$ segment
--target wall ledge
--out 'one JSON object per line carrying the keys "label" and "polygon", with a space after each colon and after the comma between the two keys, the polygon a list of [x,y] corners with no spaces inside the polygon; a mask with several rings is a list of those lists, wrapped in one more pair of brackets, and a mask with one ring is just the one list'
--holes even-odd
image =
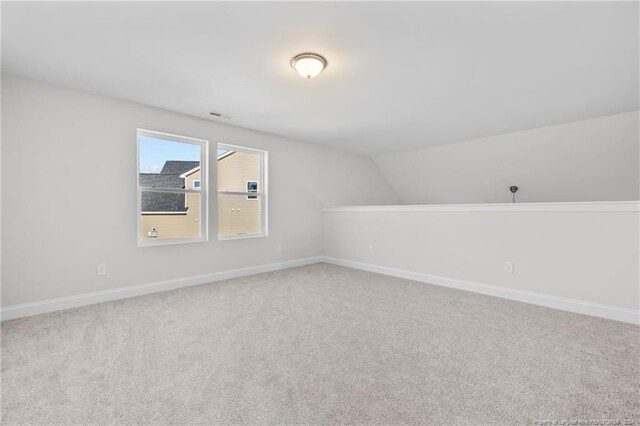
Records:
{"label": "wall ledge", "polygon": [[414,205],[389,205],[367,206],[335,206],[323,208],[322,212],[430,212],[434,213],[447,212],[640,212],[640,201],[607,201],[603,202],[563,202],[541,203],[515,203],[470,204]]}

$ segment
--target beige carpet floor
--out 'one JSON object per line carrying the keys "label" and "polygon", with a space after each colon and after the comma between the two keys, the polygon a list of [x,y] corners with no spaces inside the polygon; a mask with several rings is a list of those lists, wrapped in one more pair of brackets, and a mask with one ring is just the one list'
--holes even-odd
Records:
{"label": "beige carpet floor", "polygon": [[2,323],[2,423],[57,424],[314,424],[411,423],[448,424],[529,424],[549,420],[615,420],[640,422],[640,327],[330,265],[317,264]]}

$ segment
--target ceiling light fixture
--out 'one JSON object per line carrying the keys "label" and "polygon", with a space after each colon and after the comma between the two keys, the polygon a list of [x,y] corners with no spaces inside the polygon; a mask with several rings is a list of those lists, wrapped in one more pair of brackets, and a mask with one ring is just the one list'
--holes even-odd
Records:
{"label": "ceiling light fixture", "polygon": [[322,56],[314,53],[304,53],[297,55],[292,59],[290,63],[297,73],[303,77],[310,79],[318,76],[323,70],[326,67],[327,63],[326,59]]}

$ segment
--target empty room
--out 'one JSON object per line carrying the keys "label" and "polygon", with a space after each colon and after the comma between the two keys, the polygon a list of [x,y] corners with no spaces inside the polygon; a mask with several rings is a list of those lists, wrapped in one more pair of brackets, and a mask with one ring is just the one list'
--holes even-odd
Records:
{"label": "empty room", "polygon": [[195,2],[1,1],[1,106],[0,423],[8,425],[384,424],[483,425],[640,425],[640,1]]}

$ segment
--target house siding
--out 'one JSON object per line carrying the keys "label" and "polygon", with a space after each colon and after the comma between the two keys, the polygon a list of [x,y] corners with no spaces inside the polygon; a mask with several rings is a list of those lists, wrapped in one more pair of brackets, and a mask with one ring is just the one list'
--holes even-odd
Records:
{"label": "house siding", "polygon": [[[229,236],[241,234],[255,234],[261,232],[261,217],[260,210],[262,202],[258,199],[248,199],[243,195],[229,195],[219,194],[218,199],[218,232],[220,236]],[[261,171],[261,159],[259,155],[243,152],[236,152],[218,161],[218,190],[243,192],[247,190],[246,181],[258,181],[258,190],[262,192]]]}

